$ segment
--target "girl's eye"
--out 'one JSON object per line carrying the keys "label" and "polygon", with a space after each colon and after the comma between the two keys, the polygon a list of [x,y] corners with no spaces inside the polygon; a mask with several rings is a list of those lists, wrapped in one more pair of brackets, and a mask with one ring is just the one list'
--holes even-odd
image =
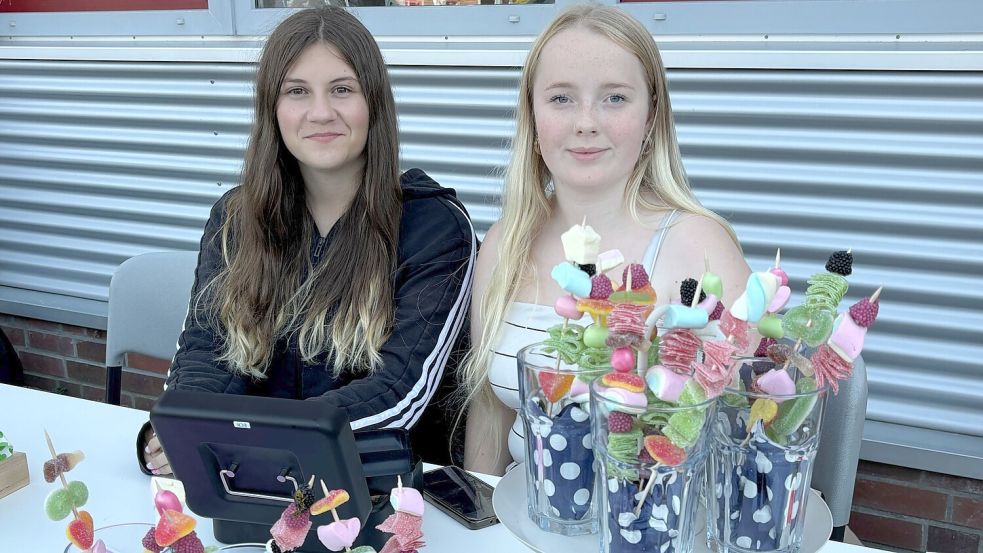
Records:
{"label": "girl's eye", "polygon": [[305,93],[305,89],[298,87],[295,87],[287,89],[285,93],[288,95],[300,95]]}
{"label": "girl's eye", "polygon": [[564,104],[569,103],[570,99],[567,95],[556,95],[549,99],[551,103]]}
{"label": "girl's eye", "polygon": [[612,103],[622,103],[628,100],[627,99],[624,95],[618,94],[614,94],[616,95],[612,95],[609,99]]}
{"label": "girl's eye", "polygon": [[353,91],[350,87],[346,86],[339,86],[334,88],[334,94],[345,95],[352,93]]}

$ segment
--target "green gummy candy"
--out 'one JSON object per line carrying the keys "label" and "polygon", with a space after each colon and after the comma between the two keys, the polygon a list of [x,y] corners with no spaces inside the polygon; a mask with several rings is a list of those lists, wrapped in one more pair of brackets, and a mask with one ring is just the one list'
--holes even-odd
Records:
{"label": "green gummy candy", "polygon": [[72,497],[66,488],[58,488],[49,493],[45,501],[45,511],[47,515],[51,520],[58,521],[62,520],[68,516],[72,510]]}
{"label": "green gummy candy", "polygon": [[723,298],[722,281],[718,275],[710,272],[705,272],[701,278],[702,284],[702,289],[705,293],[714,295],[718,298]]}
{"label": "green gummy candy", "polygon": [[73,481],[68,483],[68,486],[67,490],[71,498],[73,506],[77,508],[84,506],[87,501],[89,496],[89,492],[86,485],[80,481]]}
{"label": "green gummy candy", "polygon": [[606,369],[610,368],[611,349],[607,348],[593,348],[587,347],[581,351],[577,363],[580,368],[586,370],[593,370]]}
{"label": "green gummy candy", "polygon": [[[746,397],[738,394],[726,393],[721,396],[721,400],[727,405],[733,407],[748,407],[748,401]],[[741,386],[743,389],[743,382]]]}
{"label": "green gummy candy", "polygon": [[367,545],[363,545],[350,550],[350,553],[378,553],[375,549]]}
{"label": "green gummy candy", "polygon": [[637,460],[641,447],[642,431],[638,428],[634,428],[630,431],[625,433],[608,433],[608,454],[613,458],[626,463],[633,463]]}
{"label": "green gummy candy", "polygon": [[791,308],[783,317],[783,325],[786,335],[796,339],[800,339],[811,347],[817,347],[825,342],[831,333],[834,320],[831,312],[806,305],[802,305]]}
{"label": "green gummy candy", "polygon": [[663,430],[663,434],[668,437],[677,446],[681,448],[690,447],[696,442],[700,435],[705,419],[704,413],[701,410],[695,409],[675,413],[669,419],[668,424]]}
{"label": "green gummy candy", "polygon": [[806,298],[804,304],[808,306],[815,307],[832,312],[836,311],[840,302],[847,292],[849,285],[847,281],[843,276],[832,273],[816,273],[808,281],[808,286],[805,293]]}
{"label": "green gummy candy", "polygon": [[704,390],[699,385],[695,378],[692,378],[686,382],[678,398],[677,403],[680,406],[688,406],[700,404],[706,402],[708,399]]}
{"label": "green gummy candy", "polygon": [[[812,411],[818,399],[817,393],[785,401],[780,404],[776,417],[768,427],[769,435],[776,437],[787,436],[799,428]],[[796,384],[796,393],[801,394],[815,391],[817,386],[813,377],[803,377]]]}

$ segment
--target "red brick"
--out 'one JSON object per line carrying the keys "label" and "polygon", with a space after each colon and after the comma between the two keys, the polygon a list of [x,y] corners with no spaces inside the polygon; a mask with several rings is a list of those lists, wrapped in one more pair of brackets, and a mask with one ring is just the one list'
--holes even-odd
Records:
{"label": "red brick", "polygon": [[850,518],[849,526],[862,541],[893,546],[913,550],[922,550],[923,529],[921,524],[853,511]]}
{"label": "red brick", "polygon": [[23,318],[19,320],[21,322],[20,326],[34,330],[56,331],[60,331],[61,327],[58,323],[29,318]]}
{"label": "red brick", "polygon": [[105,398],[105,389],[82,385],[81,388],[81,397],[91,401],[104,402]]}
{"label": "red brick", "polygon": [[25,383],[27,387],[55,393],[63,393],[75,397],[79,397],[80,393],[79,385],[74,383],[39,376],[30,374],[25,374]]}
{"label": "red brick", "polygon": [[30,331],[28,334],[29,346],[35,349],[48,351],[62,355],[71,357],[75,355],[71,337],[59,336],[35,331]]}
{"label": "red brick", "polygon": [[63,360],[45,355],[29,352],[21,352],[19,356],[23,365],[25,372],[30,373],[42,374],[62,378],[66,377],[66,374]]}
{"label": "red brick", "polygon": [[76,345],[78,356],[81,359],[89,360],[104,364],[106,360],[106,345],[100,343],[85,341],[79,341]]}
{"label": "red brick", "polygon": [[106,339],[106,331],[98,329],[86,329],[85,335],[93,339],[103,341],[103,343]]}
{"label": "red brick", "polygon": [[26,346],[25,334],[22,329],[12,327],[4,325],[0,325],[0,328],[14,346]]}
{"label": "red brick", "polygon": [[95,386],[104,388],[106,380],[106,370],[104,366],[76,362],[74,361],[66,361],[67,374],[70,379]]}
{"label": "red brick", "polygon": [[947,496],[936,492],[886,482],[858,479],[855,485],[853,502],[857,505],[872,507],[881,510],[937,520],[944,520],[947,502]]}
{"label": "red brick", "polygon": [[983,530],[983,500],[979,500],[959,497],[953,497],[953,503],[952,522],[964,526],[975,528],[979,530]]}
{"label": "red brick", "polygon": [[169,360],[152,357],[137,353],[128,353],[126,357],[127,367],[153,372],[166,376],[171,364]]}
{"label": "red brick", "polygon": [[164,378],[137,373],[124,371],[122,377],[122,389],[127,392],[156,397],[163,391]]}
{"label": "red brick", "polygon": [[980,536],[952,529],[933,526],[929,526],[928,533],[927,550],[939,553],[958,553],[975,552],[979,549]]}
{"label": "red brick", "polygon": [[146,396],[133,395],[132,398],[134,408],[139,409],[145,411],[149,411],[153,406],[156,402],[156,398],[144,397]]}
{"label": "red brick", "polygon": [[974,479],[931,472],[924,472],[921,481],[923,485],[941,488],[946,490],[964,493],[983,495],[983,480]]}

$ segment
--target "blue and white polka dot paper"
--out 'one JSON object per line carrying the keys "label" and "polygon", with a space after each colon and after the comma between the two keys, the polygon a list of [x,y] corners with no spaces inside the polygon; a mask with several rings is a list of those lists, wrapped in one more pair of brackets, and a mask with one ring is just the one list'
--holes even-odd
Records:
{"label": "blue and white polka dot paper", "polygon": [[[765,436],[759,421],[739,463],[734,463],[724,458],[722,462],[713,464],[718,472],[715,476],[714,500],[718,502],[718,518],[715,522],[719,533],[729,529],[723,537],[727,542],[746,549],[766,551],[784,548],[792,542],[793,523],[803,510],[814,450],[808,455],[801,452],[809,448],[800,448],[796,451],[773,442]],[[743,440],[745,420],[738,420],[731,426],[733,439]],[[720,452],[715,452],[718,456],[727,457]]]}
{"label": "blue and white polka dot paper", "polygon": [[[679,545],[679,525],[685,490],[684,479],[675,470],[656,474],[656,479],[636,518],[635,509],[642,495],[636,482],[611,477],[607,481],[607,507],[606,518],[608,526],[608,553],[646,552],[675,553]],[[696,488],[690,492],[697,493]]]}
{"label": "blue and white polka dot paper", "polygon": [[538,490],[540,483],[538,476],[542,468],[542,485],[548,500],[552,514],[562,520],[581,521],[590,511],[595,476],[593,466],[594,456],[592,448],[589,414],[575,404],[568,404],[552,420],[536,406],[533,410],[537,419],[532,428],[534,435],[530,438],[535,440],[532,469]]}

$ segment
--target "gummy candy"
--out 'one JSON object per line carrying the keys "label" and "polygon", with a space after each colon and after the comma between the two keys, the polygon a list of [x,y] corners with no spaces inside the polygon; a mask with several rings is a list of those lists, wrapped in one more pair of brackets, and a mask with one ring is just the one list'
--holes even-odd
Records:
{"label": "gummy candy", "polygon": [[343,489],[339,489],[324,493],[325,497],[314,503],[310,510],[312,515],[318,515],[337,508],[350,500],[349,492]]}
{"label": "gummy candy", "polygon": [[81,550],[87,550],[93,545],[94,537],[94,529],[93,520],[90,514],[85,511],[79,511],[78,517],[71,521],[66,529],[66,534],[71,543]]}
{"label": "gummy candy", "polygon": [[675,413],[670,417],[668,423],[662,430],[664,435],[670,439],[672,443],[679,447],[684,448],[692,446],[698,439],[705,421],[705,412],[699,409],[693,409]]}
{"label": "gummy candy", "polygon": [[558,401],[569,391],[574,379],[574,374],[557,372],[543,371],[538,373],[538,379],[544,395],[549,402],[554,403]]}
{"label": "gummy candy", "polygon": [[317,530],[317,534],[318,538],[325,547],[332,551],[341,551],[351,547],[358,535],[361,528],[359,518],[350,518],[336,521],[327,525],[319,526]]}
{"label": "gummy candy", "polygon": [[74,507],[83,507],[87,501],[89,496],[89,492],[85,484],[80,481],[73,481],[68,483],[68,492]]}
{"label": "gummy candy", "polygon": [[778,408],[778,404],[773,400],[766,398],[759,398],[752,404],[747,427],[749,432],[759,420],[767,425],[777,416]]}
{"label": "gummy candy", "polygon": [[277,521],[270,530],[270,533],[280,548],[285,551],[299,548],[304,542],[311,526],[310,515],[310,511],[306,510],[299,512],[299,516],[295,515],[298,513],[296,504],[288,506]]}
{"label": "gummy candy", "polygon": [[686,452],[681,448],[674,445],[672,441],[665,436],[650,435],[644,438],[644,448],[654,460],[665,465],[679,465],[686,459]]}
{"label": "gummy candy", "polygon": [[170,549],[170,553],[204,553],[205,548],[195,532],[193,531],[171,544]]}
{"label": "gummy candy", "polygon": [[196,525],[196,520],[192,517],[177,511],[171,510],[165,510],[158,522],[155,529],[155,539],[160,546],[165,547],[170,545],[193,531]]}
{"label": "gummy candy", "polygon": [[606,386],[623,389],[632,392],[640,392],[644,391],[646,387],[645,382],[638,374],[632,373],[612,372],[602,376],[601,383]]}
{"label": "gummy candy", "polygon": [[[777,415],[768,428],[769,434],[776,436],[786,436],[798,429],[812,411],[818,398],[818,394],[810,394],[783,402],[779,407]],[[802,377],[796,384],[796,393],[801,394],[813,392],[817,389],[816,382],[812,377]]]}
{"label": "gummy candy", "polygon": [[834,320],[833,315],[830,311],[814,308],[807,305],[801,305],[789,309],[784,316],[783,325],[788,336],[796,339],[800,339],[811,347],[816,347],[826,341],[832,330]]}
{"label": "gummy candy", "polygon": [[71,512],[73,507],[72,501],[72,497],[68,490],[64,488],[57,488],[49,493],[45,501],[45,512],[50,519],[56,521],[62,520],[68,516]]}

